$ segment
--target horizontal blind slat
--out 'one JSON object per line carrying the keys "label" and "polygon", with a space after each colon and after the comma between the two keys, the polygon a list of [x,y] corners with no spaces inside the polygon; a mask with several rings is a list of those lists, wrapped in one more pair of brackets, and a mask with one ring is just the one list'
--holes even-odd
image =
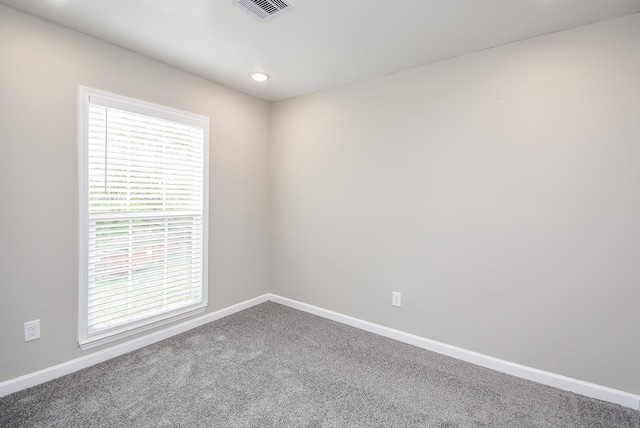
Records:
{"label": "horizontal blind slat", "polygon": [[100,283],[117,282],[122,282],[118,286],[108,287],[95,287],[89,295],[89,303],[101,301],[107,299],[129,294],[133,291],[139,293],[149,287],[153,288],[157,288],[160,282],[163,288],[172,288],[172,285],[165,282],[180,278],[186,278],[187,274],[191,279],[200,277],[202,271],[201,266],[192,266],[187,265],[166,270],[168,272],[159,272],[147,275],[143,274],[134,274],[131,278],[127,278],[123,281],[119,279],[99,281]]}
{"label": "horizontal blind slat", "polygon": [[[155,264],[144,264],[136,262],[130,263],[127,259],[117,260],[109,260],[102,263],[94,263],[90,264],[88,272],[89,276],[94,278],[94,281],[100,281],[101,277],[112,276],[122,276],[132,271],[145,269],[150,266],[155,266],[159,263],[166,264],[170,262],[175,263],[188,263],[192,266],[201,266],[200,262],[194,260],[193,253],[202,250],[197,246],[162,260],[155,260]],[[91,265],[100,267],[92,267]]]}
{"label": "horizontal blind slat", "polygon": [[[105,302],[109,302],[110,306],[117,306],[123,302],[131,302],[146,298],[149,294],[159,292],[168,292],[172,290],[187,290],[191,293],[193,279],[198,277],[198,272],[193,272],[190,270],[182,270],[174,272],[162,280],[160,284],[153,284],[147,283],[147,286],[129,287],[125,287],[118,293],[113,294],[105,293],[91,294],[89,301],[89,314],[99,313]],[[178,280],[184,281],[183,283],[167,286],[168,281],[176,282]]]}
{"label": "horizontal blind slat", "polygon": [[167,306],[172,305],[181,304],[185,306],[197,301],[197,297],[191,298],[182,298],[176,299],[176,297],[182,297],[182,294],[176,293],[162,305],[158,305],[158,299],[150,299],[145,303],[130,307],[126,309],[116,307],[111,313],[107,312],[89,317],[90,324],[94,326],[102,324],[108,324],[113,321],[125,321],[132,318],[138,317],[139,315],[150,314],[166,309]]}

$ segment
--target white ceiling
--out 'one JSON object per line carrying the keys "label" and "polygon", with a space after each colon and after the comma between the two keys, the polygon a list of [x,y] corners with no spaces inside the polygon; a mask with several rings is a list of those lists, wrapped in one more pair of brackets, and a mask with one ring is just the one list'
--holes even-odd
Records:
{"label": "white ceiling", "polygon": [[[295,8],[267,22],[260,22],[227,0],[0,0],[2,4],[33,14],[266,100],[275,101],[355,82],[519,40],[639,12],[640,0],[293,0]],[[263,70],[272,77],[266,83],[256,83],[249,78],[253,70]]]}

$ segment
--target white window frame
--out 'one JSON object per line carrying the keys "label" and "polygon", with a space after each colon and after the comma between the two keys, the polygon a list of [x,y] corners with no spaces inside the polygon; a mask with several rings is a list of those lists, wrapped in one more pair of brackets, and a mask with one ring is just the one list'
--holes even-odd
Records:
{"label": "white window frame", "polygon": [[[78,159],[79,229],[78,258],[79,262],[78,295],[78,315],[77,336],[79,345],[82,350],[90,349],[102,345],[204,312],[208,302],[208,252],[209,158],[208,154],[209,140],[209,118],[205,116],[83,86],[78,86]],[[89,242],[89,208],[88,133],[89,127],[88,122],[90,97],[95,97],[100,100],[101,105],[172,121],[202,127],[204,135],[203,220],[202,235],[202,301],[196,304],[136,321],[95,334],[88,334],[88,288],[89,262],[88,258]]]}

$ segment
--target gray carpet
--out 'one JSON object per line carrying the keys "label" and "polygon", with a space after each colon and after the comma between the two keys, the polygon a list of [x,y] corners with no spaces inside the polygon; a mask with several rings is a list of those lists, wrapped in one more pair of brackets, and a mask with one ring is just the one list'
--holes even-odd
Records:
{"label": "gray carpet", "polygon": [[0,427],[451,427],[640,427],[640,412],[515,378],[352,328],[273,303],[268,302],[139,350],[53,381],[0,399]]}

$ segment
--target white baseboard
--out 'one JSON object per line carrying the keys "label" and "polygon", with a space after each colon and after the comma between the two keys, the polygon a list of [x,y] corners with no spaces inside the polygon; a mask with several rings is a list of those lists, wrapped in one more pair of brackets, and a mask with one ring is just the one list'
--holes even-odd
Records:
{"label": "white baseboard", "polygon": [[640,396],[622,391],[521,365],[417,336],[369,322],[304,303],[272,294],[268,294],[268,300],[370,332],[421,348],[511,375],[585,396],[617,404],[640,411]]}
{"label": "white baseboard", "polygon": [[102,362],[126,353],[133,351],[195,328],[264,302],[268,301],[268,295],[263,295],[217,311],[200,316],[181,323],[128,341],[48,368],[9,380],[0,383],[0,397],[40,384]]}
{"label": "white baseboard", "polygon": [[0,383],[0,397],[46,382],[168,338],[267,301],[271,301],[303,311],[402,342],[511,375],[593,398],[614,403],[640,411],[640,396],[622,391],[552,373],[517,364],[421,337],[297,301],[272,294],[266,294],[152,333],[90,354],[64,363]]}

